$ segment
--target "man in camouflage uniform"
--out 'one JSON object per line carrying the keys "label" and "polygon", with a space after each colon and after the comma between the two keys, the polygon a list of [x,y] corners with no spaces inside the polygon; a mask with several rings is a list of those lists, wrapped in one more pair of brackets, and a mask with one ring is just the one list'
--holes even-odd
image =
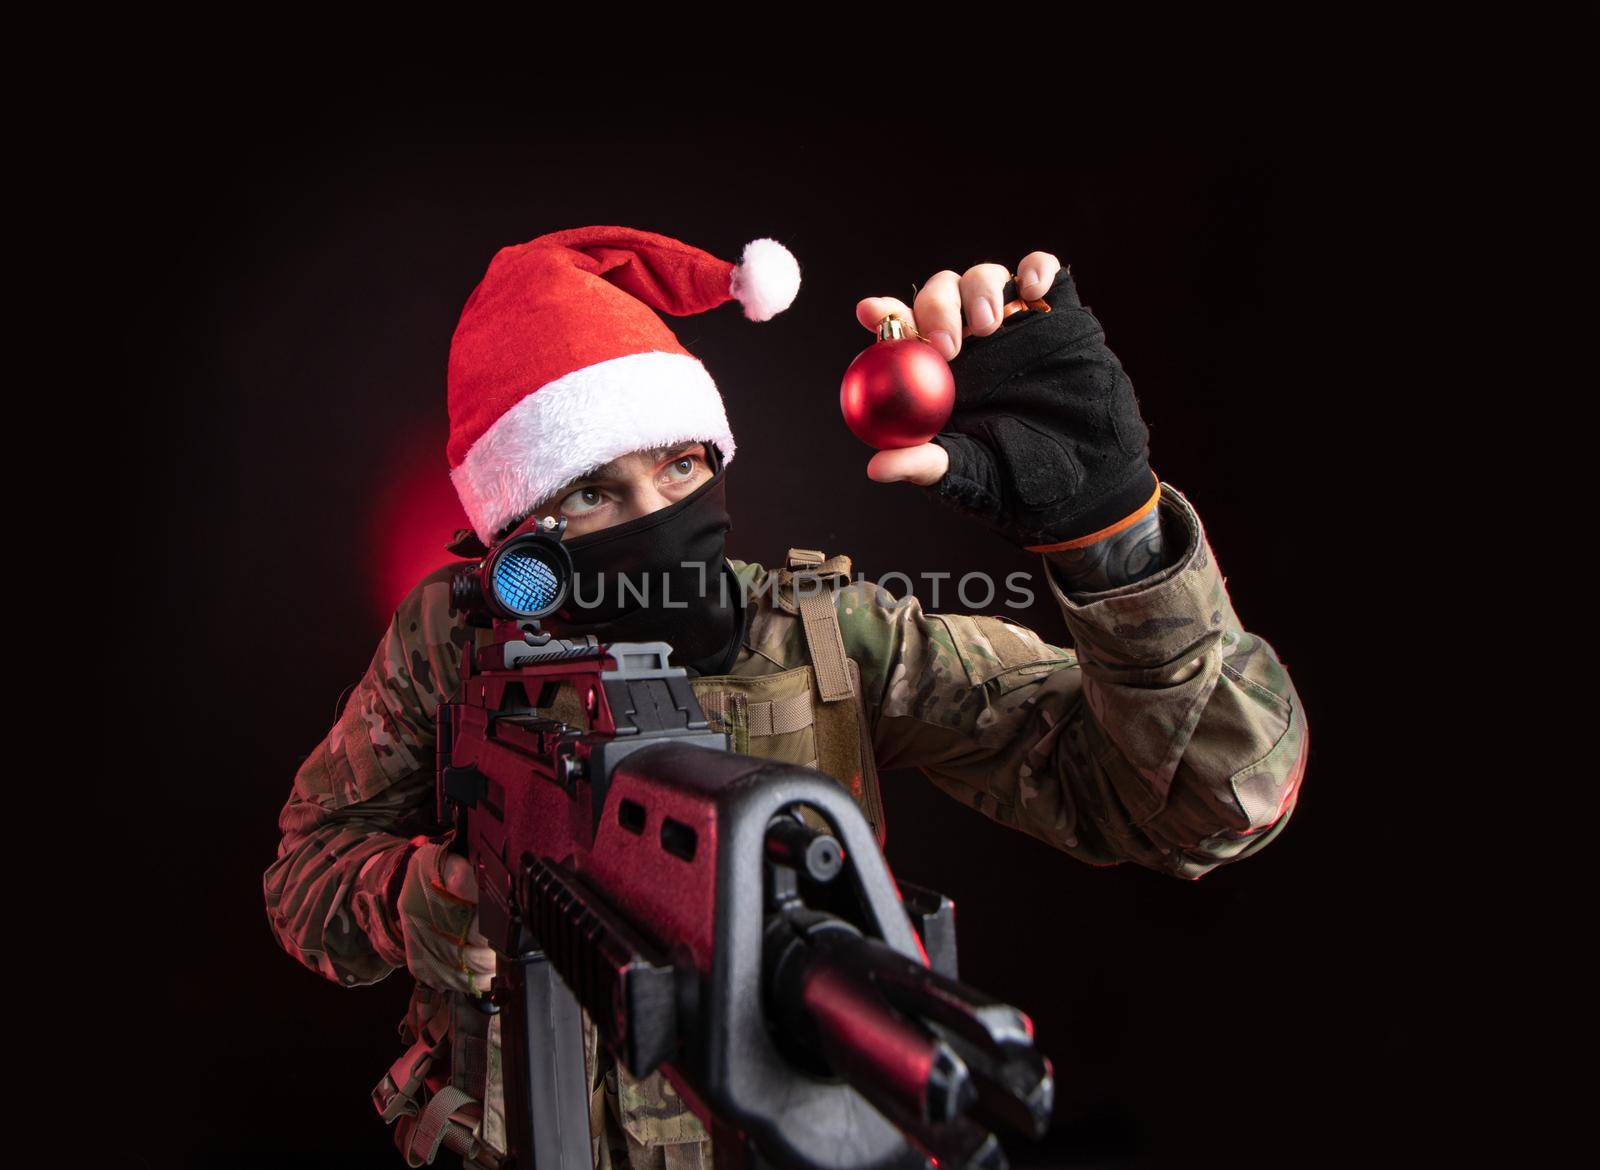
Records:
{"label": "man in camouflage uniform", "polygon": [[[1006,618],[925,613],[920,602],[850,578],[849,559],[796,549],[782,568],[727,561],[743,598],[726,652],[697,656],[691,684],[713,722],[730,732],[735,751],[817,766],[846,785],[881,832],[877,769],[911,767],[975,810],[1096,866],[1130,861],[1187,879],[1258,850],[1284,828],[1305,768],[1308,724],[1293,685],[1271,646],[1241,627],[1193,505],[1150,474],[1132,388],[1055,257],[1032,252],[1013,278],[996,264],[931,277],[912,308],[882,297],[857,305],[867,328],[895,312],[954,360],[959,400],[948,431],[921,447],[879,453],[868,467],[873,479],[910,481],[1041,553],[1045,578],[1073,636],[1074,649],[1057,647]],[[332,731],[301,767],[282,815],[280,856],[264,877],[268,915],[279,942],[305,965],[345,987],[373,983],[404,965],[419,981],[403,1035],[413,1044],[380,1093],[414,1165],[445,1143],[489,1166],[504,1142],[497,1083],[497,1038],[465,997],[484,992],[493,961],[476,931],[472,875],[431,824],[435,710],[456,696],[463,649],[490,636],[451,607],[448,564],[423,578],[402,603]],[[555,491],[483,511],[481,497],[462,491],[478,534],[461,533],[451,551],[473,556],[529,513],[566,515],[569,539],[681,510],[719,487],[732,438],[714,418],[689,440],[619,449]],[[596,1050],[589,1034],[596,1163],[678,1168],[708,1165],[706,1133],[659,1074],[638,1082]],[[604,249],[632,248],[631,263],[660,237],[605,228]],[[602,249],[577,229],[548,238],[591,258]]]}

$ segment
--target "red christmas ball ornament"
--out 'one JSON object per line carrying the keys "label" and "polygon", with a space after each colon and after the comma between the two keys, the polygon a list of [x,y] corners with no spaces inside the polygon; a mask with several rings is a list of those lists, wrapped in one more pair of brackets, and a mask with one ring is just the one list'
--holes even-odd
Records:
{"label": "red christmas ball ornament", "polygon": [[945,426],[955,403],[955,380],[947,362],[932,345],[909,334],[906,324],[892,314],[879,325],[879,340],[860,353],[848,367],[840,387],[840,408],[849,429],[861,440],[877,449],[897,449],[925,444]]}

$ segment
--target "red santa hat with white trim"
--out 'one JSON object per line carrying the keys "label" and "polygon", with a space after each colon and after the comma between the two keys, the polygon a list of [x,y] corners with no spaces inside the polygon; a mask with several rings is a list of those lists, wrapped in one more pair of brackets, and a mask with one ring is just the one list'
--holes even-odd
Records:
{"label": "red santa hat with white trim", "polygon": [[682,346],[657,312],[680,316],[700,313],[737,299],[751,321],[767,321],[792,303],[800,284],[799,264],[784,246],[769,238],[748,243],[737,265],[663,235],[619,226],[591,226],[558,231],[500,251],[468,300],[453,337],[448,365],[449,457],[451,477],[471,524],[485,543],[571,480],[630,451],[695,440],[715,442],[728,462],[736,450],[720,393],[703,365]]}

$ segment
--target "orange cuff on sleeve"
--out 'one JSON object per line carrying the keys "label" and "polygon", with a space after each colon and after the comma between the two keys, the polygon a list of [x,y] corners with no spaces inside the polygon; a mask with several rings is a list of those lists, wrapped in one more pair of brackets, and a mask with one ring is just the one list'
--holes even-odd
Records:
{"label": "orange cuff on sleeve", "polygon": [[1026,547],[1026,551],[1041,553],[1060,552],[1085,547],[1123,531],[1154,511],[1158,505],[1162,486],[1156,476],[1156,487],[1149,499],[1133,513],[1114,523],[1082,537],[1053,544]]}

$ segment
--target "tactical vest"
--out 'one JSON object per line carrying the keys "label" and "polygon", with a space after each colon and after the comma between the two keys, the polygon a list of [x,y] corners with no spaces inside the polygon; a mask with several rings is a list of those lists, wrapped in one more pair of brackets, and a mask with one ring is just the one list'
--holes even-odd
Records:
{"label": "tactical vest", "polygon": [[[692,678],[691,687],[713,727],[727,732],[735,752],[818,769],[845,784],[882,842],[885,833],[881,797],[858,664],[846,655],[834,600],[835,591],[850,582],[850,558],[791,548],[774,590],[759,603],[801,624],[807,662],[785,670],[768,662],[771,672]],[[442,1146],[462,1155],[467,1168],[496,1167],[506,1139],[499,1069],[498,1017],[486,1016],[458,993],[436,991],[418,984],[400,1036],[409,1047],[372,1093],[383,1119],[395,1124],[396,1143],[412,1168],[431,1163]],[[702,1170],[710,1165],[710,1143],[704,1129],[660,1072],[637,1080],[601,1051],[585,1014],[585,1061],[591,1087],[591,1127],[599,1170],[650,1167],[654,1170]],[[548,713],[571,722],[582,722],[573,697],[562,694]]]}

